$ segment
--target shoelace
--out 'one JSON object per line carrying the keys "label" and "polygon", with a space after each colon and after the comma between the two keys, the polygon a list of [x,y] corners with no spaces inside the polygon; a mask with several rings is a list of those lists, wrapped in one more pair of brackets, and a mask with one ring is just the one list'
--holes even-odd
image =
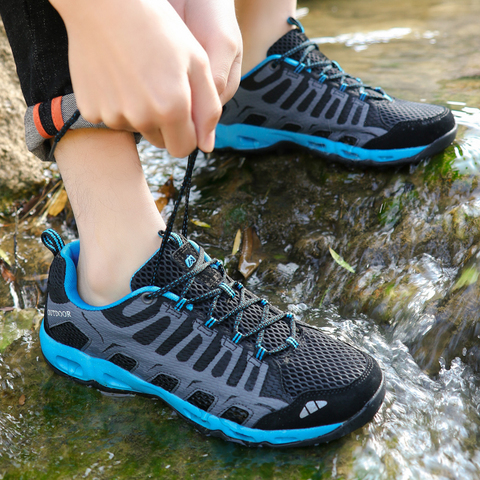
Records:
{"label": "shoelace", "polygon": [[[256,357],[260,360],[266,355],[271,355],[282,351],[290,347],[297,348],[298,344],[296,337],[296,325],[292,314],[286,313],[280,313],[269,318],[270,305],[267,300],[255,297],[247,299],[243,285],[238,282],[229,282],[224,268],[221,262],[215,259],[208,260],[203,248],[199,247],[199,257],[194,268],[174,281],[164,286],[154,293],[150,294],[150,298],[158,297],[180,285],[185,285],[175,308],[180,311],[184,306],[202,303],[210,299],[212,300],[209,309],[205,326],[212,328],[223,323],[230,318],[235,317],[232,341],[237,343],[244,339],[257,335],[255,343],[256,351]],[[156,260],[151,284],[156,285],[159,266],[165,251],[166,246],[173,231],[173,227],[182,197],[185,195],[185,209],[182,228],[182,235],[187,238],[188,222],[188,206],[193,170],[198,152],[198,148],[188,158],[187,169],[172,213],[169,219]],[[208,268],[215,268],[223,278],[217,287],[202,295],[187,299],[186,296],[196,277]],[[290,334],[282,345],[270,350],[265,349],[262,344],[265,334],[265,329],[283,319],[289,324]],[[257,326],[243,333],[239,331],[243,315],[247,308],[255,304],[260,304],[263,308],[261,319]],[[238,305],[220,318],[213,317],[218,301],[223,294],[230,298],[240,295]]]}
{"label": "shoelace", "polygon": [[[246,299],[244,286],[238,282],[229,282],[223,265],[216,259],[206,261],[204,249],[199,247],[199,258],[196,265],[192,270],[147,297],[151,298],[158,297],[179,285],[185,284],[181,297],[175,308],[181,310],[185,305],[199,303],[212,299],[207,320],[204,325],[210,329],[235,315],[233,342],[237,343],[256,334],[256,358],[260,360],[266,355],[271,355],[282,351],[290,347],[297,348],[298,344],[296,337],[296,325],[292,314],[286,313],[281,313],[269,318],[270,306],[267,300],[259,298]],[[188,208],[192,177],[196,159],[198,154],[198,148],[188,158],[187,168],[174,209],[169,219],[157,257],[152,278],[151,285],[155,285],[161,260],[164,254],[166,246],[173,231],[174,222],[183,196],[185,195],[185,206],[182,230],[182,235],[187,238],[188,228]],[[192,298],[184,298],[196,277],[209,267],[216,268],[222,276],[222,280],[217,287],[202,295]],[[271,350],[264,348],[262,344],[266,328],[283,319],[289,324],[290,334],[285,340],[284,344]],[[247,308],[257,303],[263,306],[262,318],[259,324],[245,333],[239,331],[243,314]],[[221,295],[226,295],[232,298],[240,294],[239,304],[229,312],[220,318],[214,318],[213,313]],[[71,126],[78,120],[80,113],[77,109],[55,137],[49,157],[53,160],[53,153],[57,145]]]}
{"label": "shoelace", "polygon": [[[362,101],[366,99],[368,95],[367,88],[380,94],[387,100],[392,101],[392,98],[380,87],[372,87],[363,83],[360,78],[356,78],[345,72],[337,62],[327,59],[319,61],[311,61],[309,54],[315,50],[320,51],[317,44],[314,41],[308,40],[282,54],[273,64],[278,64],[282,62],[286,59],[299,52],[303,52],[301,57],[298,61],[298,65],[294,71],[298,73],[306,68],[310,70],[319,69],[320,71],[319,82],[332,81],[338,80],[340,84],[340,90],[344,91],[348,89],[358,89]],[[289,16],[288,23],[297,27],[303,33],[304,29],[301,23],[292,17]],[[336,69],[339,73],[331,72],[332,69]],[[347,84],[346,79],[353,80]]]}
{"label": "shoelace", "polygon": [[80,113],[78,108],[69,119],[65,123],[55,136],[54,141],[48,156],[48,160],[53,162],[54,158],[54,153],[57,146],[59,142],[71,127],[80,117]]}

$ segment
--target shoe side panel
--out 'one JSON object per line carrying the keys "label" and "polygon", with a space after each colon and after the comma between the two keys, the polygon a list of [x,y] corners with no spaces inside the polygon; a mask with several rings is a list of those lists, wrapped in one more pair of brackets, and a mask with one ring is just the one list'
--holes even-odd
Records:
{"label": "shoe side panel", "polygon": [[247,425],[239,425],[233,422],[210,413],[205,412],[179,397],[145,381],[110,362],[93,357],[67,346],[58,343],[51,339],[45,331],[42,324],[40,332],[41,343],[48,361],[56,368],[73,377],[86,381],[102,379],[103,384],[107,383],[109,388],[125,391],[140,392],[161,398],[178,411],[182,415],[198,425],[208,430],[216,432],[220,431],[231,440],[252,444],[286,445],[306,441],[319,439],[323,436],[328,435],[342,427],[342,423],[320,426],[307,429],[279,430],[263,430],[251,428]]}
{"label": "shoe side panel", "polygon": [[[173,393],[183,399],[188,399],[198,391],[211,395],[215,399],[208,409],[209,413],[220,416],[233,406],[246,410],[250,414],[244,425],[252,425],[264,416],[287,405],[289,397],[285,393],[285,399],[262,397],[261,393],[269,368],[269,363],[257,361],[249,347],[235,344],[225,337],[221,339],[219,351],[202,371],[195,370],[194,366],[215,339],[217,332],[209,329],[187,312],[179,312],[173,308],[175,303],[160,298],[156,299],[156,311],[145,317],[141,314],[153,307],[144,303],[139,296],[115,307],[118,315],[122,315],[126,320],[119,326],[113,324],[111,312],[98,311],[84,311],[72,303],[58,304],[49,299],[46,314],[46,330],[51,334],[60,326],[70,323],[89,339],[80,351],[91,357],[111,361],[119,356],[134,360],[134,366],[129,369],[131,373],[147,382],[153,382],[158,375],[166,375],[178,381]],[[147,344],[141,333],[163,319],[166,326],[156,338],[149,339]],[[229,381],[236,366],[240,361],[243,352],[246,357],[242,359],[243,369],[237,383],[233,385]],[[217,368],[220,362],[224,362],[228,358],[228,365]],[[101,378],[94,378],[99,383],[108,387]],[[252,371],[256,369],[256,377],[252,383]],[[62,338],[53,335],[54,340],[62,342]],[[188,334],[178,333],[182,328]],[[142,339],[143,344],[133,338]]]}
{"label": "shoe side panel", "polygon": [[[286,125],[296,124],[300,127],[295,133],[315,136],[319,132],[325,132],[333,142],[348,134],[357,140],[356,146],[361,146],[373,139],[386,133],[387,129],[380,126],[369,126],[365,124],[370,106],[367,102],[362,101],[358,98],[319,82],[308,74],[293,72],[293,66],[285,64],[274,69],[271,61],[243,81],[235,96],[225,107],[220,123],[224,125],[249,124],[249,116],[256,115],[265,118],[260,127],[282,131]],[[302,86],[308,77],[308,89]],[[282,109],[282,105],[288,105],[288,108]],[[275,71],[281,70],[280,77]],[[271,95],[276,92],[276,99]],[[308,105],[304,102],[309,100]]]}

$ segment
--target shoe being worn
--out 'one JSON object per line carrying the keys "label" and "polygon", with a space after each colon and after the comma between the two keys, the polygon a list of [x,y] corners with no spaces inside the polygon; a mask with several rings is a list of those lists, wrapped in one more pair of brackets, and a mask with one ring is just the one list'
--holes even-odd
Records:
{"label": "shoe being worn", "polygon": [[43,243],[55,254],[49,273],[48,298],[40,334],[41,348],[48,363],[59,373],[109,392],[136,392],[160,398],[205,433],[250,446],[298,446],[330,441],[361,427],[375,415],[384,398],[383,376],[378,364],[368,355],[347,344],[329,337],[316,328],[296,321],[291,314],[282,312],[228,277],[219,261],[210,258],[195,242],[171,231],[178,201],[159,250],[131,278],[131,293],[113,304],[103,307],[89,306],[79,297],[76,287],[76,264],[79,252],[79,241],[66,245],[56,232],[48,230],[42,234]]}
{"label": "shoe being worn", "polygon": [[452,143],[456,134],[456,124],[451,111],[445,107],[410,102],[392,98],[380,88],[372,88],[344,72],[336,62],[331,61],[321,53],[315,43],[308,40],[300,23],[291,17],[288,22],[296,27],[283,36],[268,50],[267,58],[242,78],[238,91],[226,105],[216,132],[215,149],[231,149],[241,151],[260,151],[286,144],[298,145],[330,159],[348,162],[371,164],[395,164],[415,162],[439,152]]}

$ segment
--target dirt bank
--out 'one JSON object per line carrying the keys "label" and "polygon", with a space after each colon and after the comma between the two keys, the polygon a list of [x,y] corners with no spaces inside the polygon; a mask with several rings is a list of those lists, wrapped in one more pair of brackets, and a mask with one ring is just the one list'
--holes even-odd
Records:
{"label": "dirt bank", "polygon": [[0,189],[2,200],[7,200],[31,189],[43,182],[43,164],[27,151],[24,139],[23,117],[25,109],[25,104],[20,87],[11,50],[6,35],[3,25],[0,21],[0,150]]}

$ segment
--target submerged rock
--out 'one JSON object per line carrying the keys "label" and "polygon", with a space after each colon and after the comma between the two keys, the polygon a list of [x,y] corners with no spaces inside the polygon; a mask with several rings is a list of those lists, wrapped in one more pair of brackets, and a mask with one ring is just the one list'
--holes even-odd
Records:
{"label": "submerged rock", "polygon": [[[292,153],[243,159],[239,157],[212,157],[206,168],[198,172],[195,182],[202,198],[194,207],[196,217],[206,219],[214,227],[208,234],[198,229],[195,234],[202,243],[211,243],[212,236],[219,241],[224,252],[231,250],[237,229],[254,226],[267,254],[256,275],[255,285],[266,290],[281,287],[283,300],[314,305],[339,305],[344,316],[363,314],[381,324],[409,346],[419,364],[430,373],[438,373],[442,355],[448,363],[457,356],[462,356],[476,369],[480,368],[480,347],[475,326],[480,306],[477,275],[468,287],[459,283],[462,273],[475,256],[480,239],[480,192],[477,176],[458,172],[458,163],[462,161],[457,148],[450,147],[447,151],[420,165],[393,169],[357,169],[331,164],[311,156]],[[335,261],[329,249],[339,253],[355,270],[355,274]],[[283,264],[299,265],[289,276],[280,275]],[[229,257],[228,262],[230,270],[234,264]]]}

